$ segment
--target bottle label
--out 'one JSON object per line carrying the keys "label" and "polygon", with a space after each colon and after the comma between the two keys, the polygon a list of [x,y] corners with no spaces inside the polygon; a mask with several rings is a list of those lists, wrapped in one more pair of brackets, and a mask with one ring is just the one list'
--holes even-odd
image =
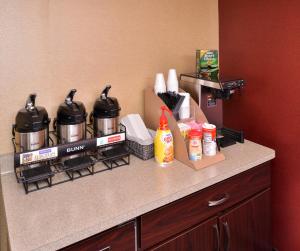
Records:
{"label": "bottle label", "polygon": [[195,147],[196,147],[200,146],[201,142],[199,139],[190,139],[190,146]]}
{"label": "bottle label", "polygon": [[158,131],[156,136],[155,139],[154,145],[155,151],[155,157],[156,161],[160,164],[166,164],[171,163],[174,159],[173,139],[171,132],[169,130],[167,131]]}
{"label": "bottle label", "polygon": [[168,133],[162,136],[162,142],[165,144],[172,144],[173,142],[172,134],[170,133]]}
{"label": "bottle label", "polygon": [[204,155],[208,156],[212,156],[216,155],[216,147],[217,149],[216,142],[214,141],[210,142],[203,142],[203,151]]}
{"label": "bottle label", "polygon": [[202,146],[201,139],[197,138],[191,138],[189,142],[189,159],[193,161],[196,161],[202,159]]}

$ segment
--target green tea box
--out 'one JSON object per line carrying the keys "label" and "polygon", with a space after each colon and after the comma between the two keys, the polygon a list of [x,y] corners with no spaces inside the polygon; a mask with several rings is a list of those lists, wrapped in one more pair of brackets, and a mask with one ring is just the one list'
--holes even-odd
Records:
{"label": "green tea box", "polygon": [[219,67],[218,66],[218,50],[196,50],[196,67],[197,73],[201,73],[201,71],[208,72],[206,71],[213,70],[213,72],[217,71]]}

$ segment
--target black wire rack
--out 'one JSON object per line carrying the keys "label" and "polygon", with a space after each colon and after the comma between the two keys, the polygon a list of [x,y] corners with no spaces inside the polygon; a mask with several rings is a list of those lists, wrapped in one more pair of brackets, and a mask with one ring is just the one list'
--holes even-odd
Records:
{"label": "black wire rack", "polygon": [[58,140],[57,134],[53,131],[49,133],[49,146],[44,148],[33,151],[17,152],[16,147],[15,138],[12,138],[14,149],[14,165],[15,175],[18,183],[22,183],[24,187],[26,194],[35,191],[50,187],[80,178],[116,168],[130,164],[130,154],[126,145],[126,129],[124,125],[120,124],[118,131],[112,134],[97,138],[93,137],[93,130],[90,124],[86,127],[88,138],[83,140],[66,144],[57,144]]}

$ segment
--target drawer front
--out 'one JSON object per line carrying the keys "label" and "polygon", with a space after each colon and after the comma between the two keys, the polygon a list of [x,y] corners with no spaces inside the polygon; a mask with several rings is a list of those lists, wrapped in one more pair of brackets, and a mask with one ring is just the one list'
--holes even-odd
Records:
{"label": "drawer front", "polygon": [[141,245],[142,249],[149,248],[162,241],[192,226],[197,224],[221,211],[226,209],[241,201],[270,186],[270,162],[267,162],[240,174],[239,174],[205,189],[153,211],[141,216]]}
{"label": "drawer front", "polygon": [[135,226],[134,221],[126,224],[104,232],[86,239],[65,248],[61,249],[61,251],[121,251],[119,250],[126,251],[135,251]]}

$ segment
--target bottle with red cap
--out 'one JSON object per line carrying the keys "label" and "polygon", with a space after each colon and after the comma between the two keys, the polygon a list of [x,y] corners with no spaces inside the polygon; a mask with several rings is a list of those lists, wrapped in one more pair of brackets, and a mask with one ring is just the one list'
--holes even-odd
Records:
{"label": "bottle with red cap", "polygon": [[202,127],[203,137],[203,151],[204,155],[208,156],[212,156],[216,155],[217,146],[216,141],[216,126],[212,124],[206,123],[204,123]]}
{"label": "bottle with red cap", "polygon": [[165,111],[169,112],[171,115],[172,113],[166,106],[162,106],[161,108],[162,112],[161,117],[160,115],[159,127],[156,132],[156,135],[154,141],[154,153],[156,161],[162,166],[165,166],[171,163],[174,159],[174,155],[173,138],[171,131],[168,126],[168,120],[165,114]]}
{"label": "bottle with red cap", "polygon": [[192,129],[189,133],[189,159],[193,161],[196,161],[202,159],[202,140],[201,142],[202,136],[202,132],[201,130]]}

